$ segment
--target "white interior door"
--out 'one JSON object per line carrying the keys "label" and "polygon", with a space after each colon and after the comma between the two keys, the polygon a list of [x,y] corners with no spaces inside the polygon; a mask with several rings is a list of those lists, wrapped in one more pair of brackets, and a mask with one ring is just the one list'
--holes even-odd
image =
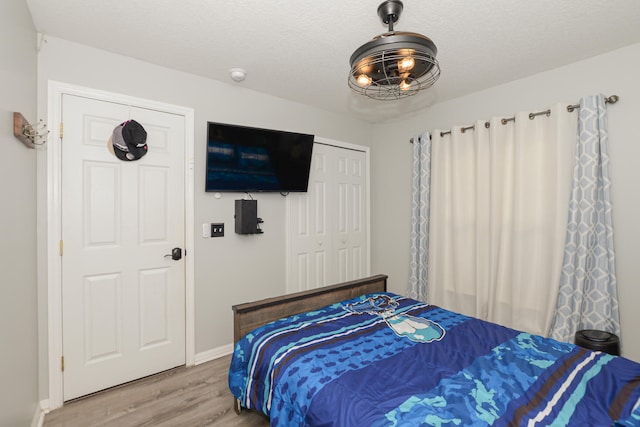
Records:
{"label": "white interior door", "polygon": [[364,277],[369,274],[368,255],[368,228],[367,171],[366,152],[316,142],[313,151],[313,157],[307,193],[290,194],[287,201],[288,225],[288,243],[287,248],[288,276],[287,291],[292,292],[320,287],[329,284]]}
{"label": "white interior door", "polygon": [[[185,364],[185,262],[166,257],[174,247],[185,248],[184,165],[185,120],[183,116],[65,94],[62,103],[62,121],[63,125],[61,186],[62,214],[62,320],[64,365],[63,380],[65,401],[180,365]],[[108,151],[107,142],[115,126],[129,118],[135,119],[147,130],[148,153],[141,160],[130,162],[121,161]]]}
{"label": "white interior door", "polygon": [[288,292],[310,289],[325,285],[333,277],[332,238],[330,227],[333,221],[331,217],[331,191],[330,186],[331,160],[326,157],[330,151],[328,146],[316,143],[313,149],[312,160],[307,193],[299,193],[289,194],[287,198],[288,226],[288,252],[287,261],[289,270],[287,288]]}
{"label": "white interior door", "polygon": [[366,160],[364,152],[346,149],[336,151],[335,146],[332,152],[332,159],[335,169],[331,176],[334,182],[332,186],[336,193],[333,199],[332,213],[334,217],[333,236],[333,251],[337,276],[333,276],[333,282],[341,282],[364,277],[369,273],[367,262],[367,241],[366,196],[366,184],[365,180]]}

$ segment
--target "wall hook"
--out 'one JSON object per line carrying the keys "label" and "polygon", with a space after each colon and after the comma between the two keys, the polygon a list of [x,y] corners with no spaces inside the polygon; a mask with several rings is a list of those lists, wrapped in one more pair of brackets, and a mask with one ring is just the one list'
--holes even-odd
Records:
{"label": "wall hook", "polygon": [[18,112],[14,112],[14,136],[29,148],[35,148],[36,145],[44,145],[49,131],[46,124],[41,119],[36,125],[32,125],[26,120],[22,114]]}

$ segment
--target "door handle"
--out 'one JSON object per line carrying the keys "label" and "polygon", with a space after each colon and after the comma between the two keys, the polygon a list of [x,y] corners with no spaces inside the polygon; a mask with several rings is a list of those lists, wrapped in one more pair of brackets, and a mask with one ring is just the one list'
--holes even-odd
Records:
{"label": "door handle", "polygon": [[174,260],[180,260],[182,257],[182,249],[178,247],[174,248],[173,247],[171,254],[168,254],[164,255],[165,258],[170,257]]}

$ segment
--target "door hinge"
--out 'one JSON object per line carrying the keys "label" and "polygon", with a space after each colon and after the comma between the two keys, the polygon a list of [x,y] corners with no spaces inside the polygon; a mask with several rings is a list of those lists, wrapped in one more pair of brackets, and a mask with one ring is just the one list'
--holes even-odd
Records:
{"label": "door hinge", "polygon": [[59,255],[62,256],[63,254],[63,240],[60,240],[59,243]]}
{"label": "door hinge", "polygon": [[61,371],[64,372],[64,356],[61,356]]}
{"label": "door hinge", "polygon": [[61,140],[63,137],[63,124],[61,121],[59,129],[59,136]]}

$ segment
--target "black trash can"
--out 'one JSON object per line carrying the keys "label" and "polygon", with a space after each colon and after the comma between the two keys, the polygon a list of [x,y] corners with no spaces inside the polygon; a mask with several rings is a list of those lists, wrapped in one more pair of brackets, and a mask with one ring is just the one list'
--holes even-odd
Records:
{"label": "black trash can", "polygon": [[605,352],[609,354],[619,356],[620,354],[620,348],[619,337],[616,335],[605,331],[595,330],[580,330],[575,333],[575,344],[587,349]]}

